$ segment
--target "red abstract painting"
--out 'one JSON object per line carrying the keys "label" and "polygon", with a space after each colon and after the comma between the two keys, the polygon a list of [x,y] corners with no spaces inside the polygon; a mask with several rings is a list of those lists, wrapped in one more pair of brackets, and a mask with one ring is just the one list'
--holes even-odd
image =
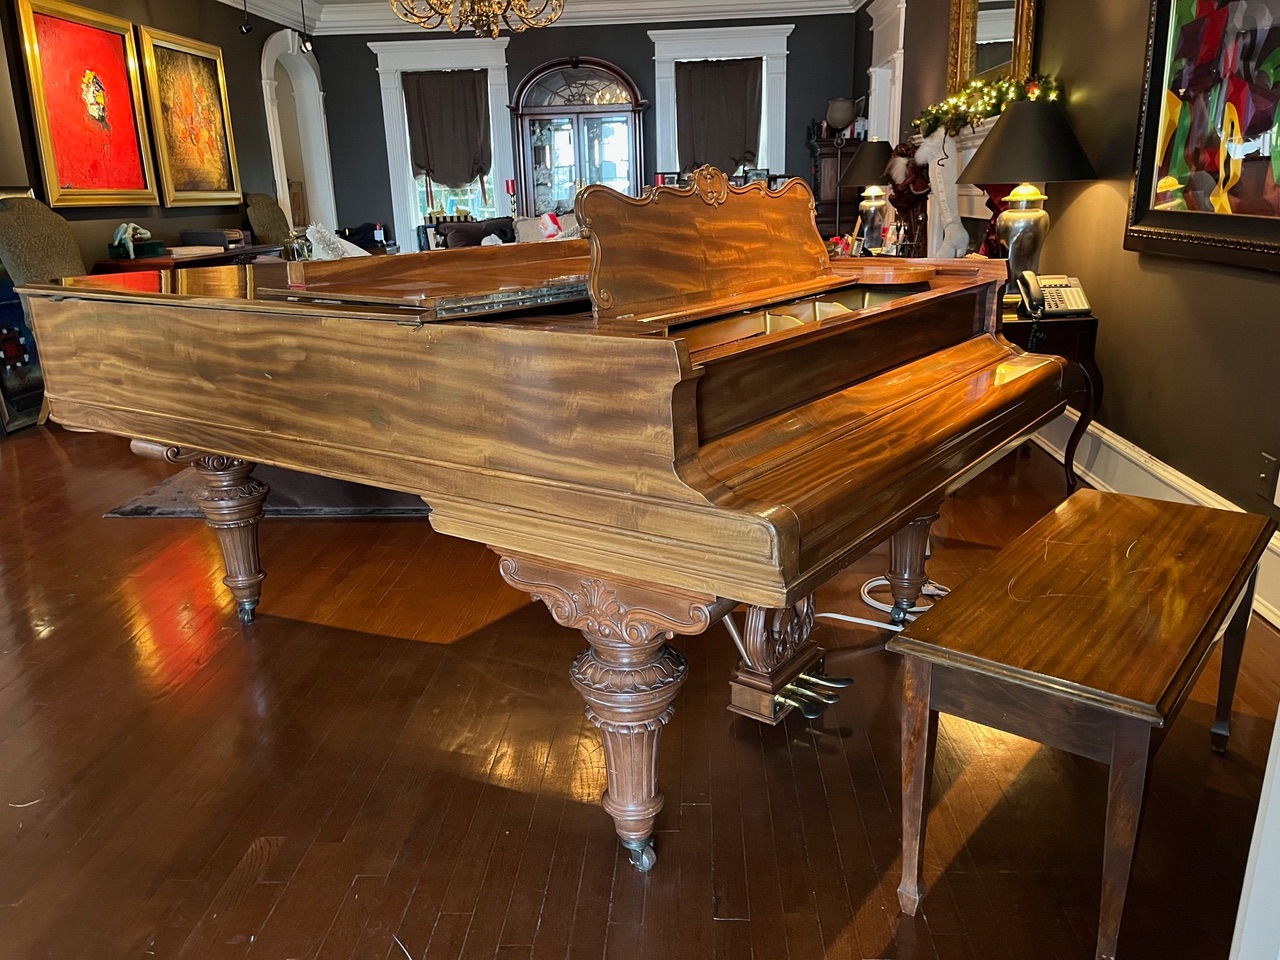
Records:
{"label": "red abstract painting", "polygon": [[37,12],[33,17],[40,60],[56,180],[63,189],[110,190],[144,190],[149,187],[138,137],[137,107],[132,100],[125,39],[119,34]]}

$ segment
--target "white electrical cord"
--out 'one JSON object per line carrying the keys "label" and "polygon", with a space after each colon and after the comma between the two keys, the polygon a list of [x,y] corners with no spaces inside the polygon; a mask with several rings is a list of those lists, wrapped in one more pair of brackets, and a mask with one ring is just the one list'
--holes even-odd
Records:
{"label": "white electrical cord", "polygon": [[[871,595],[871,590],[888,586],[889,582],[886,577],[876,577],[865,582],[860,591],[861,598],[868,606],[885,613],[892,613],[894,606],[875,599]],[[899,632],[904,629],[904,624],[888,623],[835,613],[816,613],[815,618],[829,619],[869,626]],[[950,588],[929,579],[921,590],[921,595],[933,598],[939,598],[945,596],[950,592]],[[912,606],[907,613],[906,619],[909,623],[931,608],[932,603],[921,606]]]}

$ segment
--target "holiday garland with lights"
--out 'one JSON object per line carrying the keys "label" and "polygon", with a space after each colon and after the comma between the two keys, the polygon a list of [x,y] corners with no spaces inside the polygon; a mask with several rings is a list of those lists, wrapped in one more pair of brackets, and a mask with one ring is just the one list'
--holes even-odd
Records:
{"label": "holiday garland with lights", "polygon": [[928,106],[912,123],[919,134],[926,137],[940,126],[945,127],[949,135],[956,136],[965,126],[974,127],[984,119],[998,115],[1008,102],[1016,100],[1058,99],[1061,92],[1056,80],[1047,76],[1034,76],[1019,80],[1010,76],[994,82],[978,79],[972,80],[959,92],[938,103]]}

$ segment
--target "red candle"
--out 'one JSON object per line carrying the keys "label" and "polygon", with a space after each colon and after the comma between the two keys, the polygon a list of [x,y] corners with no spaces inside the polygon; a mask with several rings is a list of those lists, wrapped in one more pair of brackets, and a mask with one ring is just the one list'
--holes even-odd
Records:
{"label": "red candle", "polygon": [[505,183],[506,183],[506,191],[509,195],[516,193],[516,181],[513,179],[507,179]]}
{"label": "red candle", "polygon": [[664,186],[665,184],[666,178],[664,174],[658,173],[660,174],[655,174],[655,186]]}

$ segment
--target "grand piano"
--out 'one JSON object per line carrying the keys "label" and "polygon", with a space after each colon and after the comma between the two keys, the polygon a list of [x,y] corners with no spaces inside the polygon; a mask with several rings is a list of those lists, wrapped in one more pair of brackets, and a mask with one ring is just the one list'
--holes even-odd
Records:
{"label": "grand piano", "polygon": [[704,167],[687,188],[659,187],[638,200],[591,186],[577,200],[591,248],[580,242],[480,254],[489,273],[427,254],[330,265],[231,267],[184,272],[183,290],[144,289],[137,277],[72,280],[22,289],[43,359],[52,418],[66,427],[130,437],[137,452],[195,466],[206,483],[195,499],[221,540],[230,588],[247,622],[262,591],[255,530],[267,488],[251,474],[259,462],[411,492],[428,502],[435,530],[486,544],[498,553],[505,581],[544,602],[558,623],[581,631],[590,645],[571,665],[571,677],[604,741],[608,784],[602,803],[639,869],[653,866],[652,829],[663,799],[655,778],[660,735],[687,674],[686,660],[669,641],[745,614],[731,632],[743,659],[730,684],[729,708],[772,724],[815,695],[822,652],[812,640],[814,588],[871,548],[890,538],[894,619],[902,619],[923,586],[928,529],[943,498],[1064,408],[1062,359],[1025,354],[999,336],[1003,263],[875,261],[836,273],[815,226],[813,196],[804,182],[734,187],[720,171]]}

